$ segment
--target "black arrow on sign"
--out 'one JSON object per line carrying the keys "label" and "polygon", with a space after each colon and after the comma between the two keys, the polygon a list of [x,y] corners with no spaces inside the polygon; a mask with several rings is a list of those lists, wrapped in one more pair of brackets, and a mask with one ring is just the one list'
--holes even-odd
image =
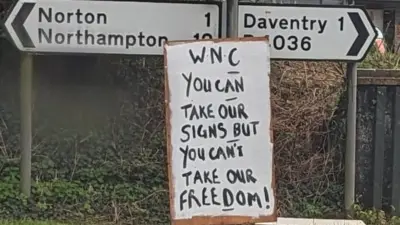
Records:
{"label": "black arrow on sign", "polygon": [[24,24],[27,18],[31,12],[36,3],[23,3],[23,4],[19,11],[15,17],[11,24],[16,34],[16,35],[20,40],[24,48],[35,48],[35,46],[32,41],[27,31],[24,26]]}
{"label": "black arrow on sign", "polygon": [[349,12],[348,14],[352,22],[355,27],[358,34],[358,35],[354,42],[350,48],[347,54],[347,56],[357,56],[365,43],[369,36],[368,30],[367,29],[359,14],[360,13],[353,12]]}

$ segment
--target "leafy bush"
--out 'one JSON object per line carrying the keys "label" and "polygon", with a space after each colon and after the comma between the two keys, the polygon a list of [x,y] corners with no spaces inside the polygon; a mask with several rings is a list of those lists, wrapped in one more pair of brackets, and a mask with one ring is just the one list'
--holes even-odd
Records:
{"label": "leafy bush", "polygon": [[399,225],[400,223],[400,217],[387,215],[384,211],[380,210],[372,209],[363,210],[359,205],[354,205],[353,207],[354,215],[354,219],[358,219],[363,221],[366,225]]}
{"label": "leafy bush", "polygon": [[361,68],[372,69],[400,69],[400,54],[392,52],[390,49],[384,54],[379,53],[375,47],[372,47],[365,59],[359,64],[360,69]]}

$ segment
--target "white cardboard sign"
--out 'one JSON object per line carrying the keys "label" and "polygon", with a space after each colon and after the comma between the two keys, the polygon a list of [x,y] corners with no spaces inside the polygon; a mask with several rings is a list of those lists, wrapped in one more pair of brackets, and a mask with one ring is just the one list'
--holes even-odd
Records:
{"label": "white cardboard sign", "polygon": [[270,48],[267,38],[250,38],[187,42],[177,42],[167,43],[164,48],[166,80],[166,98],[170,188],[172,221],[183,221],[177,224],[194,224],[194,219],[203,224],[215,224],[209,221],[222,221],[226,224],[230,223],[268,221],[275,221],[275,208],[272,139],[270,129],[271,117],[269,75],[270,71]]}

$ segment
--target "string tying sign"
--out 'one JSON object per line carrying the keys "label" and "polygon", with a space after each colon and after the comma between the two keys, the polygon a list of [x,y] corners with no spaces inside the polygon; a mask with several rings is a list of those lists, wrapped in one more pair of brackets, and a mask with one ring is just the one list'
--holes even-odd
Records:
{"label": "string tying sign", "polygon": [[275,207],[272,146],[270,128],[271,116],[269,77],[270,69],[268,38],[243,38],[216,41],[168,42],[164,48],[166,71],[166,97],[170,189],[172,218],[175,224],[204,224],[233,223],[271,221],[275,219]]}

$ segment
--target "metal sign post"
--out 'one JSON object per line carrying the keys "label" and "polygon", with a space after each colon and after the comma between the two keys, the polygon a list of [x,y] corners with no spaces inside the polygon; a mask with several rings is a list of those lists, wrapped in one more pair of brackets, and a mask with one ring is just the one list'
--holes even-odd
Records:
{"label": "metal sign post", "polygon": [[20,172],[21,177],[20,184],[20,188],[22,193],[28,197],[30,196],[31,192],[31,160],[32,138],[32,85],[33,63],[33,56],[28,53],[22,53],[21,56],[20,86],[21,112],[21,129],[20,133],[21,137],[20,141],[21,149]]}
{"label": "metal sign post", "polygon": [[347,64],[346,72],[347,78],[347,91],[348,97],[347,118],[346,141],[345,166],[345,208],[347,213],[351,213],[351,207],[353,206],[355,199],[355,169],[356,159],[355,161],[356,153],[356,131],[357,97],[357,63],[352,62]]}
{"label": "metal sign post", "polygon": [[[348,216],[352,214],[352,207],[355,201],[355,178],[356,172],[355,168],[356,162],[356,128],[357,106],[357,62],[349,62],[346,67],[348,100],[347,115],[346,143],[345,164],[345,188],[344,192],[345,196],[345,209]],[[354,5],[354,1],[352,1],[351,5]]]}
{"label": "metal sign post", "polygon": [[237,0],[227,0],[227,37],[237,37],[238,35],[238,29],[239,11],[239,1]]}

